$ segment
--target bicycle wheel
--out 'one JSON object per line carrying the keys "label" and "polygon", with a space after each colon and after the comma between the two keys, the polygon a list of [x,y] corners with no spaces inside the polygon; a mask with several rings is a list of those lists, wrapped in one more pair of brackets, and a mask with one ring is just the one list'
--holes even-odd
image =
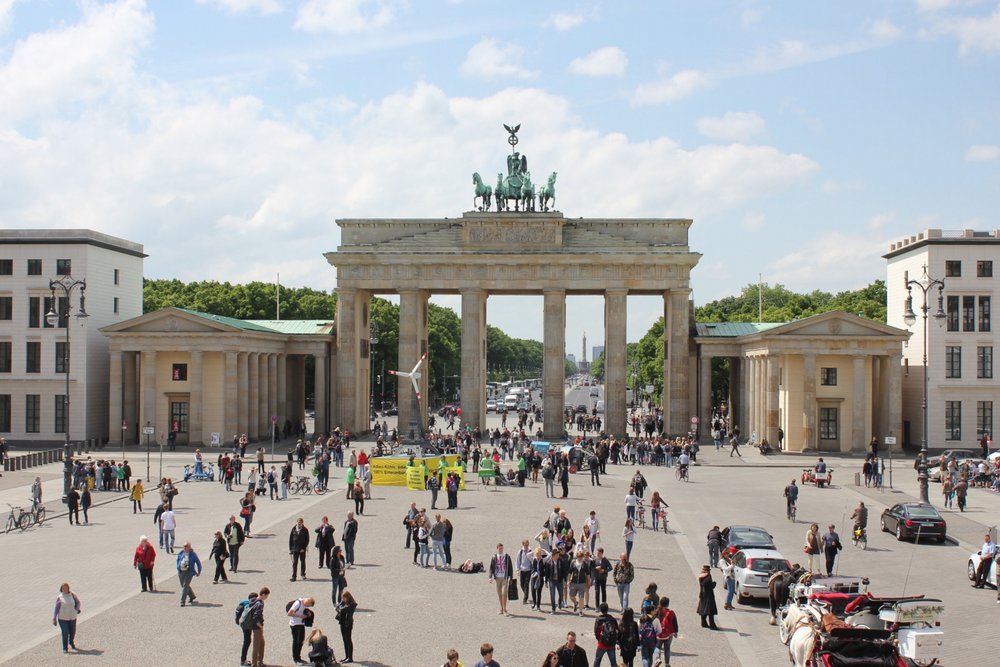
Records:
{"label": "bicycle wheel", "polygon": [[5,533],[9,533],[13,530],[16,525],[15,517],[9,516],[6,523],[5,528]]}
{"label": "bicycle wheel", "polygon": [[681,468],[677,467],[675,470],[675,478],[679,481],[682,477],[682,473]]}
{"label": "bicycle wheel", "polygon": [[18,528],[22,531],[26,530],[31,524],[31,517],[30,513],[25,512],[20,515],[17,520],[18,522]]}
{"label": "bicycle wheel", "polygon": [[34,517],[34,521],[36,525],[41,525],[45,521],[46,515],[46,511],[44,507],[39,507],[36,512]]}
{"label": "bicycle wheel", "polygon": [[318,483],[316,483],[313,488],[314,492],[319,495],[323,495],[327,492],[327,488],[326,488],[322,486]]}

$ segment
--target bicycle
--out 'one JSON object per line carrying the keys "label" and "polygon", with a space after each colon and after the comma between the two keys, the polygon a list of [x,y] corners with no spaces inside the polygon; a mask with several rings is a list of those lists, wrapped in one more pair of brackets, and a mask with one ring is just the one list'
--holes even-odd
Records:
{"label": "bicycle", "polygon": [[641,528],[646,528],[645,515],[646,511],[644,505],[640,499],[636,506],[636,525]]}
{"label": "bicycle", "polygon": [[298,476],[297,481],[292,483],[288,489],[294,494],[307,494],[311,492],[312,488],[312,483],[310,478],[306,476]]}
{"label": "bicycle", "polygon": [[678,481],[682,480],[686,482],[690,481],[689,474],[689,466],[684,466],[678,465],[676,469],[675,476]]}
{"label": "bicycle", "polygon": [[668,517],[666,508],[658,509],[658,518],[662,525],[665,534],[669,534]]}
{"label": "bicycle", "polygon": [[319,495],[325,494],[328,490],[328,488],[317,481],[317,482],[312,485],[312,491]]}
{"label": "bicycle", "polygon": [[29,516],[33,519],[33,523],[36,525],[41,525],[45,521],[46,515],[46,510],[44,505],[39,504],[29,512]]}
{"label": "bicycle", "polygon": [[853,532],[852,543],[854,546],[863,550],[867,550],[867,534],[865,528],[861,527],[856,527]]}
{"label": "bicycle", "polygon": [[787,504],[787,509],[786,511],[788,520],[794,523],[796,522],[797,503],[793,501],[788,503]]}
{"label": "bicycle", "polygon": [[8,506],[11,510],[5,526],[5,532],[10,533],[15,527],[22,531],[26,530],[32,522],[32,515],[20,507],[11,506],[8,502]]}

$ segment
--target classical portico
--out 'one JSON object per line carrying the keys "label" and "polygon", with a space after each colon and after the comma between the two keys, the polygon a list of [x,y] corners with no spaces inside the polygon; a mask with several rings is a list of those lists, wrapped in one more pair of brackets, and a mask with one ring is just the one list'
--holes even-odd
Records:
{"label": "classical portico", "polygon": [[[427,349],[427,301],[431,294],[461,294],[461,404],[463,425],[485,427],[486,381],[486,318],[490,294],[542,294],[544,305],[543,431],[548,438],[560,435],[563,429],[566,295],[602,295],[605,299],[606,433],[624,434],[626,414],[626,318],[628,294],[662,296],[665,321],[663,402],[668,432],[686,433],[691,414],[691,363],[693,348],[691,341],[690,272],[701,256],[688,248],[689,219],[566,219],[560,212],[467,212],[457,219],[340,219],[341,246],[324,256],[337,270],[337,424],[357,432],[368,428],[369,386],[369,310],[373,294],[399,294],[400,303],[399,365],[408,371]],[[399,424],[409,423],[411,385],[408,379],[398,383]]]}

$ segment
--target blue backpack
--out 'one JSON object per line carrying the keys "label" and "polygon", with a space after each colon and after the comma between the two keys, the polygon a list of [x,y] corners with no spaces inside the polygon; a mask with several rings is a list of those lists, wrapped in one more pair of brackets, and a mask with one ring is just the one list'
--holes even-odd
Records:
{"label": "blue backpack", "polygon": [[656,644],[657,637],[655,629],[651,621],[647,619],[643,623],[640,629],[639,634],[640,643],[643,649],[647,651],[652,650]]}

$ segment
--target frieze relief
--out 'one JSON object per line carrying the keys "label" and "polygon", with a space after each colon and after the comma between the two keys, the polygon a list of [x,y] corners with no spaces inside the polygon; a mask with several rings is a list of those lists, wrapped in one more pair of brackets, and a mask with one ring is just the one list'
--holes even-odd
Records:
{"label": "frieze relief", "polygon": [[620,264],[606,265],[584,264],[515,264],[469,264],[441,263],[408,265],[394,264],[373,264],[340,266],[340,278],[352,281],[391,281],[395,283],[406,281],[416,281],[432,283],[436,280],[453,281],[502,282],[515,279],[522,281],[608,281],[612,280],[633,281],[673,281],[682,278],[686,272],[680,267],[666,265]]}
{"label": "frieze relief", "polygon": [[520,226],[516,227],[484,226],[466,227],[466,236],[468,244],[479,246],[537,245],[550,248],[561,244],[561,236],[558,229],[553,227],[536,227]]}

